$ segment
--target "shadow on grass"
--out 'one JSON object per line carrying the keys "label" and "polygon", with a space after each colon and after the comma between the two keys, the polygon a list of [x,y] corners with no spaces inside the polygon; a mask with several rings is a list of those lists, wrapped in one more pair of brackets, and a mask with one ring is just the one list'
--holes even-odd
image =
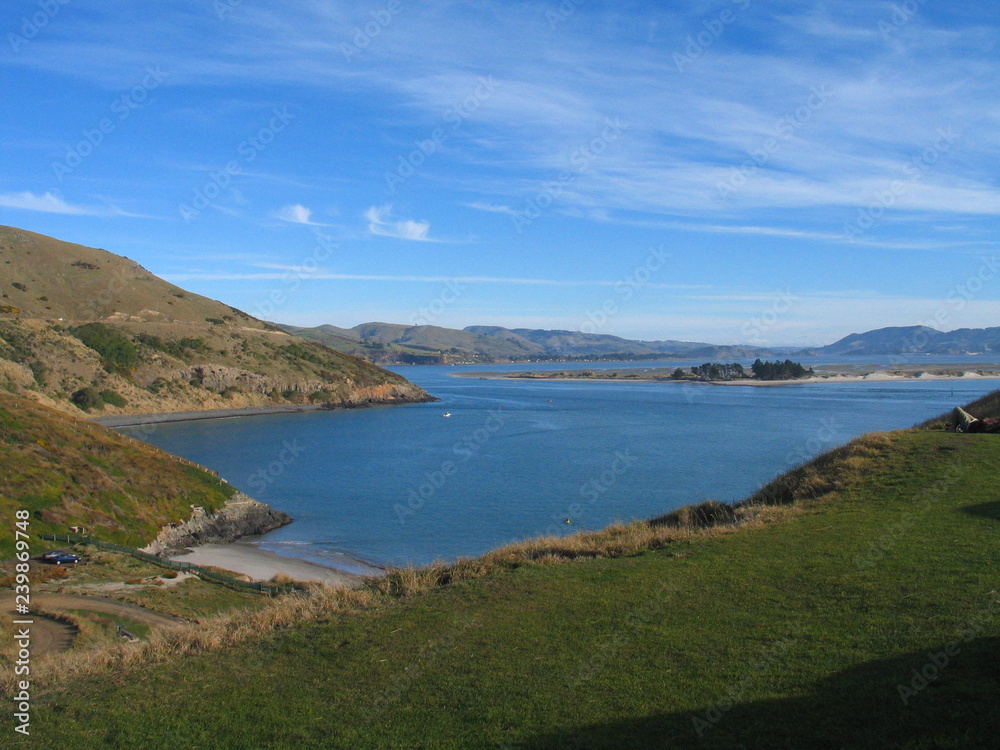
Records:
{"label": "shadow on grass", "polygon": [[995,501],[964,507],[961,510],[965,513],[975,516],[995,520],[1000,520],[1000,501]]}
{"label": "shadow on grass", "polygon": [[988,637],[962,643],[945,654],[945,645],[895,658],[865,663],[838,673],[817,684],[811,693],[798,698],[738,703],[725,710],[726,696],[719,697],[719,704],[694,712],[667,713],[607,724],[586,726],[561,734],[540,735],[509,748],[537,749],[546,748],[833,748],[1000,748],[1000,638]]}

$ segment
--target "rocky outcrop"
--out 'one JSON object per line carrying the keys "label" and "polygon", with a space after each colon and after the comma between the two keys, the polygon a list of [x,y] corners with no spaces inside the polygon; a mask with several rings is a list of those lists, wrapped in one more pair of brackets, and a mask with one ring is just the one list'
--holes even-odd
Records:
{"label": "rocky outcrop", "polygon": [[149,554],[168,555],[179,552],[188,547],[214,542],[230,542],[242,537],[259,535],[288,524],[292,520],[289,516],[238,492],[216,513],[208,513],[196,506],[189,520],[181,524],[164,528],[153,542],[142,549]]}

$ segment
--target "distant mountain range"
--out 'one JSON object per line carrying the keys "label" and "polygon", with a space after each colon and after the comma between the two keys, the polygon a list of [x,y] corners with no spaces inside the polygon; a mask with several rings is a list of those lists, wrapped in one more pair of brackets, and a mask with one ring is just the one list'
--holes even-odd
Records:
{"label": "distant mountain range", "polygon": [[942,332],[926,326],[911,326],[907,327],[888,327],[857,334],[851,334],[828,346],[803,350],[802,354],[827,355],[841,356],[846,355],[888,355],[899,354],[958,355],[1000,352],[1000,327],[977,329],[964,328],[948,332]]}
{"label": "distant mountain range", "polygon": [[382,323],[366,323],[348,329],[327,325],[310,328],[280,325],[282,329],[297,336],[317,341],[337,350],[383,364],[478,363],[585,359],[626,360],[675,358],[712,360],[775,356],[776,351],[752,346],[718,346],[701,342],[631,340],[611,335],[540,329],[511,329],[495,326],[470,326],[460,330],[427,325],[416,326]]}
{"label": "distant mountain range", "polygon": [[1000,351],[1000,328],[962,329],[946,333],[925,326],[891,327],[848,336],[828,346],[802,349],[795,347],[764,348],[750,345],[714,345],[709,343],[672,340],[647,341],[626,339],[612,335],[553,330],[472,325],[460,330],[428,325],[417,326],[372,322],[347,329],[329,325],[307,328],[279,324],[280,328],[299,337],[317,341],[341,352],[361,357],[380,364],[494,363],[526,361],[694,359],[708,361],[733,361],[761,357],[934,354],[955,355]]}

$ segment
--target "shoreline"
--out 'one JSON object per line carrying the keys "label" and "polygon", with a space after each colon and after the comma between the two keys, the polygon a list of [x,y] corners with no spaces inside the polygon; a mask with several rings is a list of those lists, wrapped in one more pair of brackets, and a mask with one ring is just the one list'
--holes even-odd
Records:
{"label": "shoreline", "polygon": [[[327,585],[351,587],[358,585],[366,576],[331,566],[321,564],[303,558],[286,556],[261,548],[247,537],[233,542],[214,542],[189,548],[181,554],[171,556],[170,560],[217,568],[248,577],[255,581],[269,581],[280,574],[299,582],[317,582]],[[381,574],[380,570],[344,554],[363,569],[370,569],[373,575]]]}
{"label": "shoreline", "polygon": [[[750,378],[726,381],[715,381],[688,379],[673,380],[669,377],[574,377],[540,376],[536,374],[511,372],[483,373],[469,372],[452,374],[451,377],[491,380],[512,380],[538,382],[584,382],[685,384],[707,386],[727,386],[772,387],[828,383],[925,381],[1000,380],[1000,367],[973,370],[937,370],[926,368],[916,368],[911,371],[895,369],[874,369],[869,372],[846,372],[842,370],[819,371],[809,377],[787,380],[771,380],[763,381]],[[619,370],[609,370],[608,372],[627,372]]]}
{"label": "shoreline", "polygon": [[428,399],[401,400],[385,402],[328,406],[323,404],[292,404],[271,406],[153,413],[126,415],[116,415],[90,418],[92,422],[108,428],[141,426],[179,422],[234,418],[248,416],[263,416],[275,414],[301,413],[323,411],[335,411],[433,402],[440,399],[432,397]]}

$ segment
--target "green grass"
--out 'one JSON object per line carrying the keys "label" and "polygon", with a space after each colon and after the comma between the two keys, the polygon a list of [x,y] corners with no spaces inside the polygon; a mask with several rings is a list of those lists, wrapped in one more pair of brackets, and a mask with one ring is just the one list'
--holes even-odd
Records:
{"label": "green grass", "polygon": [[[30,510],[30,532],[33,537],[43,533],[68,534],[72,525],[85,525],[88,534],[106,541],[140,547],[152,540],[166,523],[188,519],[192,503],[210,510],[220,509],[236,490],[213,475],[146,444],[126,437],[92,423],[78,420],[21,397],[0,394],[0,515],[11,520],[18,509]],[[7,560],[15,554],[13,533],[0,534],[0,560]],[[37,553],[54,546],[34,538],[31,550]]]}
{"label": "green grass", "polygon": [[[949,748],[993,747],[1000,725],[996,704],[1000,692],[1000,551],[995,481],[1000,472],[1000,441],[997,436],[911,431],[892,435],[875,467],[852,472],[820,501],[799,503],[780,520],[727,533],[710,532],[635,556],[522,567],[436,588],[389,603],[269,633],[241,646],[193,655],[121,676],[81,678],[36,700],[33,730],[45,747],[242,748],[297,747],[398,748],[861,747]],[[901,701],[899,689],[952,643],[950,657],[932,685]]]}

